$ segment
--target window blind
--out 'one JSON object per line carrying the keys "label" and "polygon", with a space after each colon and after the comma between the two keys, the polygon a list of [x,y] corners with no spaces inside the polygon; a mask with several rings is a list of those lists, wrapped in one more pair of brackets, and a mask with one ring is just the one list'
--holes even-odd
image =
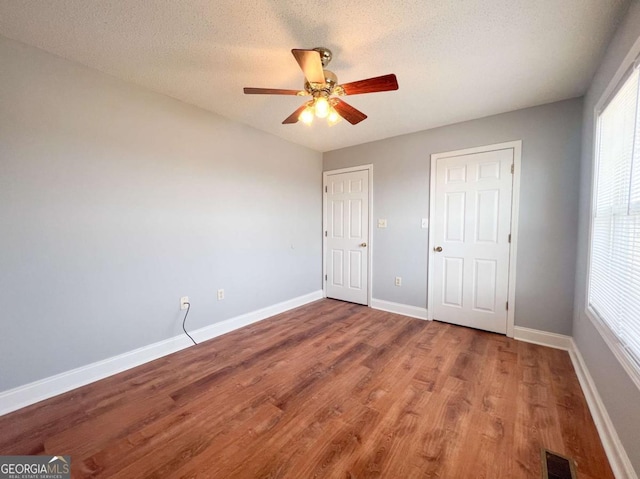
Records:
{"label": "window blind", "polygon": [[640,367],[640,110],[639,106],[640,88],[640,69],[636,66],[598,117],[594,201],[592,227],[588,302],[590,308],[611,331]]}

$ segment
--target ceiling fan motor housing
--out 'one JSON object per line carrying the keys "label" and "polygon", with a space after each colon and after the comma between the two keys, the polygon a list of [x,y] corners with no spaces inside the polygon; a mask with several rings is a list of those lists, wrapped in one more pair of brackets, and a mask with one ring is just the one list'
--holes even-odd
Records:
{"label": "ceiling fan motor housing", "polygon": [[332,72],[328,70],[323,70],[325,81],[324,83],[313,83],[306,81],[304,85],[304,90],[313,96],[321,95],[328,96],[334,93],[339,93],[333,89],[338,86],[338,80],[336,75]]}

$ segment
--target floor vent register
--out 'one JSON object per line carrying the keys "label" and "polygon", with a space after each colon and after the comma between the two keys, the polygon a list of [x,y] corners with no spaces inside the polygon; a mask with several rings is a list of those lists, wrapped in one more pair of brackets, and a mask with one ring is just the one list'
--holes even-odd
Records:
{"label": "floor vent register", "polygon": [[573,460],[559,454],[543,449],[542,450],[542,466],[543,473],[542,475],[543,479],[576,479],[575,464]]}

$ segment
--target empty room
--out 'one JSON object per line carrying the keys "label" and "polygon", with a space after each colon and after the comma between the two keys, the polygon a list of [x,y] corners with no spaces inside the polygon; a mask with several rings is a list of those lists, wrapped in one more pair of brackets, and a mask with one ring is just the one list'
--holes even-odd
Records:
{"label": "empty room", "polygon": [[252,478],[637,479],[640,472],[640,0],[299,1],[99,0],[0,0],[0,478]]}

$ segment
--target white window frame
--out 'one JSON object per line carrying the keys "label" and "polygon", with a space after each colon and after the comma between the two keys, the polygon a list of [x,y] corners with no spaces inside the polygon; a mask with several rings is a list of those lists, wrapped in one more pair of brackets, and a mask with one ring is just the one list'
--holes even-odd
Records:
{"label": "white window frame", "polygon": [[640,366],[627,350],[610,328],[599,317],[589,304],[590,291],[591,263],[594,210],[596,206],[596,199],[595,194],[597,182],[599,139],[599,115],[626,80],[629,71],[639,59],[640,53],[640,39],[639,37],[623,61],[618,70],[594,107],[593,116],[593,137],[591,165],[591,179],[589,221],[588,251],[587,260],[587,272],[585,288],[585,314],[590,320],[609,348],[632,380],[640,390]]}

